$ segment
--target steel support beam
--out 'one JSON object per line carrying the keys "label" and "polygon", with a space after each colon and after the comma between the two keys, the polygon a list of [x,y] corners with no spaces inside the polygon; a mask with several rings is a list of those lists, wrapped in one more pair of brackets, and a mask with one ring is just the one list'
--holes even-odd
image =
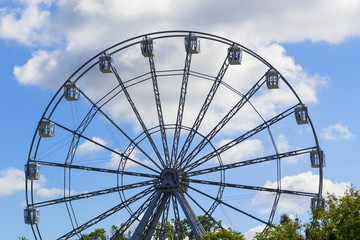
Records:
{"label": "steel support beam", "polygon": [[189,182],[192,182],[207,185],[224,186],[230,188],[236,188],[250,190],[260,191],[276,193],[282,193],[286,194],[303,196],[310,197],[315,197],[319,195],[316,193],[302,192],[300,191],[286,190],[274,188],[270,188],[255,186],[243,185],[239,184],[227,183],[217,182],[204,180],[190,179],[189,178]]}
{"label": "steel support beam", "polygon": [[145,231],[145,235],[142,239],[146,240],[150,240],[152,237],[160,218],[163,213],[167,202],[169,197],[169,194],[164,194],[162,199],[160,201],[152,217],[149,222],[147,230]]}
{"label": "steel support beam", "polygon": [[122,186],[100,190],[71,196],[66,196],[62,198],[54,199],[36,203],[33,203],[32,206],[37,207],[37,208],[61,203],[68,202],[76,200],[98,196],[106,194],[108,194],[125,190],[137,188],[145,186],[147,186],[154,183],[155,180],[150,180],[148,181],[140,182]]}
{"label": "steel support beam", "polygon": [[141,126],[147,137],[154,151],[162,165],[165,166],[165,164],[163,161],[162,157],[155,144],[150,134],[149,133],[147,128],[138,111],[131,97],[117,71],[115,67],[109,61],[109,64],[111,64],[111,68],[115,76],[118,81],[120,86],[128,101]]}
{"label": "steel support beam", "polygon": [[202,225],[189,204],[183,194],[181,194],[176,190],[174,190],[174,194],[182,209],[186,217],[187,218],[194,233],[196,238],[198,239],[200,235],[206,234],[205,233],[205,231]]}
{"label": "steel support beam", "polygon": [[[152,80],[156,106],[158,118],[160,129],[162,142],[164,151],[166,166],[169,166],[170,164],[169,152],[166,134],[164,123],[163,113],[161,103],[160,95],[156,73],[155,64],[153,57],[149,52],[148,52],[150,69]],[[146,50],[149,51],[149,48]],[[147,37],[145,40],[147,41]]]}
{"label": "steel support beam", "polygon": [[145,213],[142,218],[139,224],[133,234],[130,240],[139,240],[142,235],[142,234],[144,231],[149,219],[151,216],[157,204],[162,193],[161,190],[157,190],[154,197],[151,202]]}
{"label": "steel support beam", "polygon": [[185,63],[184,67],[183,78],[181,88],[180,96],[177,115],[174,137],[172,149],[171,162],[172,163],[171,167],[173,167],[174,166],[177,159],[177,151],[178,151],[180,135],[184,109],[188,83],[190,66],[191,64],[191,60],[192,54],[186,53]]}
{"label": "steel support beam", "polygon": [[207,96],[197,117],[190,132],[187,137],[181,150],[179,155],[178,160],[182,163],[189,148],[194,138],[197,131],[200,126],[203,119],[212,101],[219,86],[220,85],[229,65],[228,58],[226,57],[212,86]]}
{"label": "steel support beam", "polygon": [[[240,143],[258,133],[286,117],[293,113],[294,111],[293,112],[294,107],[298,106],[299,105],[294,105],[296,106],[290,108],[271,119],[263,123],[244,134],[240,136],[212,152],[190,164],[184,167],[185,168],[189,171],[204,163],[208,161],[217,155],[221,154],[222,153]],[[200,147],[200,145],[205,146],[206,142],[204,141],[203,140],[204,144],[199,144]],[[187,163],[188,164],[189,164],[190,158]]]}
{"label": "steel support beam", "polygon": [[64,168],[68,168],[82,170],[89,171],[102,172],[107,173],[120,174],[133,176],[146,177],[157,179],[160,177],[158,175],[143,173],[134,172],[126,171],[122,171],[111,169],[101,168],[93,167],[78,165],[74,165],[51,162],[41,161],[37,161],[35,162],[41,165],[43,165],[57,167]]}
{"label": "steel support beam", "polygon": [[308,148],[300,149],[283,153],[262,157],[244,161],[237,162],[220,166],[193,171],[189,172],[188,175],[189,177],[199,175],[206,174],[219,171],[226,170],[255,164],[259,164],[265,162],[284,158],[297,156],[298,155],[308,154],[313,151],[317,147],[312,147]]}
{"label": "steel support beam", "polygon": [[264,77],[265,75],[259,79],[256,83],[238,102],[223,118],[211,131],[206,137],[207,141],[204,138],[194,149],[181,163],[185,163],[185,167],[190,163],[203,148],[207,145],[208,141],[211,141],[213,137],[215,137],[218,133],[236,114],[250,99],[261,87],[265,82]]}
{"label": "steel support beam", "polygon": [[105,212],[101,214],[87,222],[76,228],[64,235],[59,238],[60,239],[68,239],[77,234],[80,233],[88,228],[101,221],[108,217],[124,208],[128,205],[133,203],[154,191],[152,187],[151,187],[147,189],[134,196],[119,204]]}
{"label": "steel support beam", "polygon": [[[66,127],[56,122],[52,121],[55,125],[82,138],[96,145],[113,153],[120,156],[121,157],[125,157],[129,160],[152,171],[159,173],[159,171],[153,169],[145,164],[144,164],[129,157],[127,157],[124,154],[114,150],[92,139],[81,134]],[[49,119],[43,118],[45,119],[50,121]]]}

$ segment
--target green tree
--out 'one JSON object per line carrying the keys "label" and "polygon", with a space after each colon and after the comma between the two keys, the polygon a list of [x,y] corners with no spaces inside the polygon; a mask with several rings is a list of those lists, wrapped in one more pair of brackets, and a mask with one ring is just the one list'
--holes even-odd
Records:
{"label": "green tree", "polygon": [[96,229],[96,230],[90,233],[91,234],[86,234],[82,235],[82,237],[78,240],[107,240],[108,238],[106,234],[106,231],[103,229]]}
{"label": "green tree", "polygon": [[221,229],[215,232],[208,232],[203,235],[200,236],[200,240],[240,240],[245,240],[244,236],[240,233],[235,231],[230,228],[228,229]]}
{"label": "green tree", "polygon": [[324,202],[324,208],[318,211],[313,211],[312,219],[314,223],[312,227],[311,223],[306,225],[306,232],[307,238],[312,239],[327,240],[334,239],[338,240],[347,239],[360,239],[360,193],[351,186],[346,190],[344,195],[340,197],[330,194]]}
{"label": "green tree", "polygon": [[[132,232],[130,231],[128,231],[124,234],[126,235],[121,236],[116,238],[116,240],[127,240],[131,238]],[[111,230],[111,236],[114,236],[117,231],[120,228],[115,225],[112,225]],[[121,224],[121,228],[123,225],[125,224]]]}
{"label": "green tree", "polygon": [[305,239],[302,234],[302,229],[303,227],[299,219],[292,220],[288,215],[285,214],[281,216],[280,224],[275,226],[266,228],[264,231],[255,235],[255,239],[260,240],[270,239],[271,240],[283,240],[288,239],[297,240],[301,240]]}
{"label": "green tree", "polygon": [[[198,218],[203,227],[206,233],[207,232],[215,232],[220,228],[214,220],[209,217],[203,216],[198,216]],[[187,218],[186,218],[181,221],[181,225],[185,227],[186,231],[185,229],[186,236],[190,239],[195,239],[195,235],[191,228],[191,226]],[[218,223],[221,224],[221,221]]]}

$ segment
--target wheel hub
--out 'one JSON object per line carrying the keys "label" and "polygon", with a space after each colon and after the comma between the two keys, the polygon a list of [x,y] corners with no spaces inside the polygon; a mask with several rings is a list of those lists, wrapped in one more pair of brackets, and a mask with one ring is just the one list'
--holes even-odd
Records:
{"label": "wheel hub", "polygon": [[163,170],[161,174],[160,173],[160,178],[158,182],[155,185],[155,189],[159,189],[163,192],[172,192],[175,190],[179,191],[179,190],[183,191],[187,191],[187,188],[189,184],[188,177],[186,173],[182,173],[177,170],[170,168],[166,168],[168,169]]}

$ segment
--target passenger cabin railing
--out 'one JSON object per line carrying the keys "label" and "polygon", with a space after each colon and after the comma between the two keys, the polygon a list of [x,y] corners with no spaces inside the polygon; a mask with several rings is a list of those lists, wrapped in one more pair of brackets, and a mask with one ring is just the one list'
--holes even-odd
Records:
{"label": "passenger cabin railing", "polygon": [[270,89],[277,89],[279,88],[279,84],[280,74],[274,69],[270,69],[266,74],[266,78],[267,88]]}
{"label": "passenger cabin railing", "polygon": [[196,54],[200,53],[200,41],[196,35],[192,34],[189,34],[191,35],[185,37],[184,41],[185,45],[185,49],[187,53],[192,54]]}
{"label": "passenger cabin railing", "polygon": [[28,180],[39,180],[40,178],[40,165],[34,162],[30,162],[26,164],[25,165],[25,175]]}
{"label": "passenger cabin railing", "polygon": [[311,167],[314,168],[325,167],[325,155],[323,151],[324,150],[317,151],[319,150],[315,150],[311,152],[310,153]]}
{"label": "passenger cabin railing", "polygon": [[305,106],[299,106],[301,107],[296,107],[295,110],[295,116],[297,123],[297,124],[301,125],[299,124],[307,124],[309,123],[308,112],[307,107]]}
{"label": "passenger cabin railing", "polygon": [[32,225],[36,224],[35,225],[39,224],[40,217],[40,213],[39,209],[38,209],[34,207],[29,207],[24,209],[24,220],[26,224]]}
{"label": "passenger cabin railing", "polygon": [[76,84],[69,82],[67,82],[64,86],[64,95],[66,100],[71,101],[76,101],[80,99],[80,92],[79,88]]}
{"label": "passenger cabin railing", "polygon": [[40,137],[46,138],[53,137],[54,137],[55,133],[55,126],[53,122],[46,120],[41,120],[38,127]]}
{"label": "passenger cabin railing", "polygon": [[228,48],[228,60],[230,65],[240,65],[242,61],[242,51],[240,47],[236,45],[235,45]]}
{"label": "passenger cabin railing", "polygon": [[99,57],[99,67],[101,72],[104,73],[112,73],[112,69],[111,66],[113,65],[114,61],[112,57],[112,56],[104,54]]}
{"label": "passenger cabin railing", "polygon": [[150,38],[143,38],[143,39],[140,44],[141,51],[143,56],[146,57],[152,57],[156,56],[154,54],[155,47],[154,49],[154,43],[152,39]]}

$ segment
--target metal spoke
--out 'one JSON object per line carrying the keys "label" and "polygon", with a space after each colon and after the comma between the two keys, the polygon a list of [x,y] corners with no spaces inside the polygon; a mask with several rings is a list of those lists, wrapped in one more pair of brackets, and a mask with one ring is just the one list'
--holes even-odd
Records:
{"label": "metal spoke", "polygon": [[186,192],[184,193],[201,209],[205,214],[207,216],[213,220],[221,229],[224,229],[220,223],[215,219],[213,218],[211,214],[207,213],[209,212],[207,211],[195,200],[193,199],[195,198],[191,197],[191,195]]}
{"label": "metal spoke", "polygon": [[163,166],[167,166],[166,165],[163,160],[160,153],[157,148],[152,138],[149,133],[147,128],[138,111],[132,99],[125,86],[116,69],[109,61],[112,71],[114,74],[119,83],[119,84],[127,99],[131,107],[139,122],[149,141],[151,145],[159,160]]}
{"label": "metal spoke", "polygon": [[153,187],[150,187],[121,203],[101,214],[87,222],[67,233],[59,238],[60,239],[68,239],[77,234],[78,233],[80,233],[88,228],[101,221],[108,217],[124,208],[126,206],[135,202],[154,191]]}
{"label": "metal spoke", "polygon": [[149,181],[145,181],[116,187],[90,192],[69,196],[66,196],[62,198],[54,199],[36,203],[31,204],[35,207],[44,207],[46,206],[58,204],[86,198],[89,198],[102,195],[116,192],[126,190],[133,189],[153,184],[156,180],[147,180]]}
{"label": "metal spoke", "polygon": [[235,188],[242,189],[260,191],[276,193],[282,193],[286,194],[303,196],[310,197],[315,197],[319,195],[317,193],[313,193],[298,191],[280,189],[274,188],[270,188],[254,186],[245,185],[237,184],[230,183],[218,182],[203,180],[193,179],[189,179],[189,183],[190,182],[201,184],[219,186],[223,186],[231,188]]}
{"label": "metal spoke", "polygon": [[160,176],[156,175],[144,173],[134,172],[127,171],[123,171],[111,169],[101,168],[93,167],[78,165],[74,165],[51,162],[41,161],[36,161],[37,164],[56,167],[65,168],[82,170],[89,171],[100,172],[118,174],[127,175],[132,176],[145,177],[157,179]]}
{"label": "metal spoke", "polygon": [[298,155],[308,154],[313,151],[317,149],[316,147],[312,147],[308,148],[300,149],[283,153],[262,157],[244,161],[241,161],[229,164],[225,164],[221,166],[218,166],[189,172],[188,175],[189,177],[199,175],[206,174],[214,172],[236,168],[265,162],[284,158],[297,156]]}
{"label": "metal spoke", "polygon": [[[53,121],[52,121],[55,125],[67,131],[72,133],[77,136],[95,144],[96,145],[113,153],[121,157],[126,157],[127,160],[129,160],[152,171],[159,173],[161,173],[160,172],[152,168],[147,165],[140,162],[129,157],[127,157],[124,154],[107,147],[100,143],[81,134],[66,127],[60,124]],[[49,119],[43,118],[45,119],[50,121]]]}
{"label": "metal spoke", "polygon": [[[244,134],[240,136],[228,143],[224,145],[212,152],[199,159],[187,166],[185,164],[184,168],[186,168],[188,172],[189,171],[204,163],[208,161],[217,155],[218,155],[224,152],[240,143],[258,133],[279,121],[285,118],[293,113],[294,111],[293,109],[299,105],[295,105],[295,106],[290,108],[271,119],[263,123]],[[186,163],[189,164],[189,162]]]}
{"label": "metal spoke", "polygon": [[[155,160],[150,157],[138,144],[135,144],[133,139],[128,136],[129,135],[117,125],[117,124],[100,108],[104,106],[104,103],[103,105],[99,107],[94,103],[92,101],[89,97],[85,95],[85,93],[80,90],[80,93],[93,105],[93,109],[94,108],[104,116],[114,127],[118,130],[130,141],[130,145],[134,148],[136,147],[138,149],[156,166],[160,169],[162,168],[157,164]],[[123,154],[127,157],[129,156],[127,154]],[[125,157],[124,159],[126,159]]]}
{"label": "metal spoke", "polygon": [[207,96],[197,117],[190,132],[187,137],[181,150],[177,159],[178,160],[183,161],[186,154],[194,138],[197,131],[200,126],[203,119],[216,93],[219,86],[220,85],[229,65],[228,56],[228,54],[223,63],[213,84]]}
{"label": "metal spoke", "polygon": [[[148,58],[149,60],[150,70],[152,78],[153,89],[154,93],[157,112],[162,142],[164,151],[166,166],[169,166],[170,162],[169,156],[169,152],[166,134],[164,123],[163,113],[161,104],[160,93],[159,91],[157,78],[156,74],[155,63],[153,58],[149,52],[149,48],[147,48],[148,53],[149,57]],[[148,41],[146,36],[145,39],[147,45],[147,41]]]}
{"label": "metal spoke", "polygon": [[182,83],[178,108],[177,117],[174,136],[172,150],[171,160],[172,166],[175,166],[175,164],[177,160],[177,158],[176,158],[179,145],[180,134],[181,130],[184,109],[188,83],[190,66],[191,66],[191,62],[192,54],[186,52],[185,64],[184,66]]}
{"label": "metal spoke", "polygon": [[[235,116],[236,114],[250,99],[261,87],[265,82],[264,78],[264,74],[256,83],[240,100],[226,115],[211,131],[206,137],[210,142],[214,136],[215,137],[222,128],[229,122],[231,118]],[[206,146],[208,142],[203,139],[187,157],[182,161],[181,161],[180,165],[181,167],[183,163],[185,163],[185,167],[191,162],[193,158],[195,158],[198,153]]]}
{"label": "metal spoke", "polygon": [[203,195],[228,207],[249,217],[254,219],[264,224],[269,225],[269,223],[262,220],[254,216],[239,209],[231,205],[226,203],[220,199],[215,198],[197,189],[190,186],[187,186],[191,189]]}

